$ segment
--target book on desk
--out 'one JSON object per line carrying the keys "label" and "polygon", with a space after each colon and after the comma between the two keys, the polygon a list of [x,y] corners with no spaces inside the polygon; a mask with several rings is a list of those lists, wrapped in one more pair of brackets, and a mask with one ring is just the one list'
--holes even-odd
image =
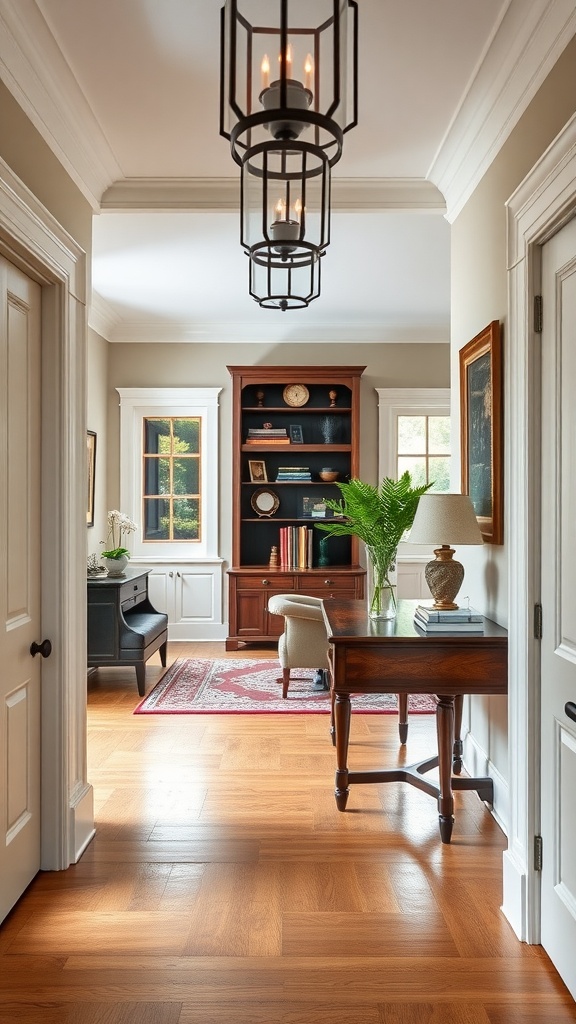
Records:
{"label": "book on desk", "polygon": [[470,608],[444,609],[436,609],[429,605],[418,604],[416,608],[414,618],[415,624],[422,630],[427,633],[462,632],[483,634],[484,630],[484,617],[474,609]]}

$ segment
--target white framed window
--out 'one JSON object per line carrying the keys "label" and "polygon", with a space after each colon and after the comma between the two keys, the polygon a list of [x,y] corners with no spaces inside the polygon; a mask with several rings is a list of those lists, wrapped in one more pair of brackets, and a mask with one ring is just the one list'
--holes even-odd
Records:
{"label": "white framed window", "polygon": [[[450,389],[377,388],[379,403],[378,429],[379,433],[378,460],[378,478],[380,482],[385,477],[397,479],[407,468],[410,472],[415,486],[433,481],[433,491],[450,491],[451,435],[450,410]],[[408,541],[402,543],[400,557],[414,556],[421,559],[426,556],[426,551],[421,546],[411,545]]]}
{"label": "white framed window", "polygon": [[376,388],[379,399],[379,481],[388,476],[395,479],[408,468],[415,485],[435,480],[434,490],[448,491],[450,487],[450,461],[451,453],[450,430],[450,389],[392,389]]}
{"label": "white framed window", "polygon": [[121,509],[138,525],[131,544],[133,556],[149,560],[183,559],[189,561],[218,557],[218,398],[221,388],[117,388],[120,399],[120,445]]}

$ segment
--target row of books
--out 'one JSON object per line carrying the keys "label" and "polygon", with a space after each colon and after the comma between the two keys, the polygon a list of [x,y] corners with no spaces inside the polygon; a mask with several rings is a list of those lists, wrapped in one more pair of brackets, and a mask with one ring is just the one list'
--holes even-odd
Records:
{"label": "row of books", "polygon": [[292,481],[309,482],[312,480],[310,468],[308,467],[294,466],[279,466],[277,473],[276,481],[281,482]]}
{"label": "row of books", "polygon": [[473,608],[461,608],[450,610],[444,610],[436,609],[429,605],[419,604],[416,608],[414,619],[415,624],[421,629],[428,633],[464,632],[482,634],[484,631],[483,616]]}
{"label": "row of books", "polygon": [[311,569],[313,565],[312,551],[313,539],[313,528],[305,526],[281,527],[279,533],[279,555],[281,568],[296,569]]}

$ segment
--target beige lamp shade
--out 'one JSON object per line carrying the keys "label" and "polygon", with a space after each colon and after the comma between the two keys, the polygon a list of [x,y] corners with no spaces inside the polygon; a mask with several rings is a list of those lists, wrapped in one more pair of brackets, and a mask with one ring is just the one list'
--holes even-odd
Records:
{"label": "beige lamp shade", "polygon": [[470,498],[466,495],[451,493],[427,493],[420,497],[409,539],[409,543],[433,545],[467,544],[471,545],[482,544],[483,540]]}
{"label": "beige lamp shade", "polygon": [[410,543],[434,545],[436,558],[426,565],[425,577],[434,600],[434,608],[440,610],[450,610],[458,608],[454,600],[463,582],[464,569],[460,562],[453,559],[454,551],[450,544],[476,545],[484,543],[469,496],[458,494],[427,494],[420,497],[409,539]]}

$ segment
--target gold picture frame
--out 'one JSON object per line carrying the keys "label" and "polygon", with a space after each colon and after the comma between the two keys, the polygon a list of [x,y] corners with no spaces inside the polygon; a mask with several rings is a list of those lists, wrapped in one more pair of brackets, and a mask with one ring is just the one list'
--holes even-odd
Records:
{"label": "gold picture frame", "polygon": [[268,482],[268,480],[265,461],[261,460],[249,460],[248,464],[250,476],[250,481],[254,483],[259,483]]}
{"label": "gold picture frame", "polygon": [[503,450],[502,365],[502,341],[500,323],[496,319],[460,350],[460,429],[461,451],[461,490],[470,496],[485,543],[503,544]]}

